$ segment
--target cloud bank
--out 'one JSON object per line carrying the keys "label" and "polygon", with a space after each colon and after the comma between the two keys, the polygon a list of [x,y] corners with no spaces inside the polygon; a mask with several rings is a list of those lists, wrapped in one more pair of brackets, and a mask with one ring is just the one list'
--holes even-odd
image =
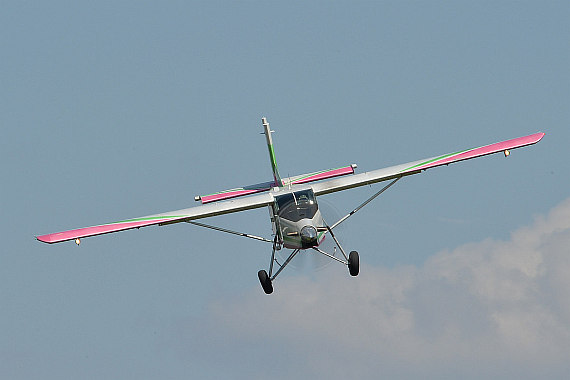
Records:
{"label": "cloud bank", "polygon": [[514,231],[508,241],[487,240],[468,244],[431,256],[421,268],[415,266],[392,268],[363,266],[357,280],[333,270],[324,271],[315,279],[291,277],[280,280],[273,295],[267,298],[259,288],[241,297],[212,302],[206,318],[177,326],[179,341],[192,340],[192,354],[205,358],[216,352],[216,358],[248,378],[259,378],[270,374],[275,378],[309,377],[333,379],[359,376],[401,378],[540,378],[566,378],[570,368],[570,198],[528,226]]}

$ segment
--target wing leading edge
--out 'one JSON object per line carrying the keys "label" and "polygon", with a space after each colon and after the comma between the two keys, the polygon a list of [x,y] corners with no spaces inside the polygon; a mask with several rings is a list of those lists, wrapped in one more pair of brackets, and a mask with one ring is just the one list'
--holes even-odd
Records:
{"label": "wing leading edge", "polygon": [[487,155],[495,153],[508,151],[517,148],[535,144],[541,140],[545,134],[541,132],[526,136],[491,144],[476,148],[464,150],[452,153],[385,168],[341,178],[329,180],[314,184],[312,187],[316,195],[321,195],[375,183],[409,175],[416,174],[424,170],[431,168]]}
{"label": "wing leading edge", "polygon": [[242,211],[266,206],[273,201],[273,195],[266,193],[245,198],[198,206],[170,212],[131,219],[100,225],[70,230],[61,232],[38,236],[36,237],[39,241],[51,244],[66,241],[92,236],[138,228],[153,225],[162,225],[181,222],[213,216]]}

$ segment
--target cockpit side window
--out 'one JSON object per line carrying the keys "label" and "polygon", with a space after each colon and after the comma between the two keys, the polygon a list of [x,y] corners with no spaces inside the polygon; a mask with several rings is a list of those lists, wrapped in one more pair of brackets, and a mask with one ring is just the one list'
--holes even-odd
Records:
{"label": "cockpit side window", "polygon": [[277,208],[278,212],[284,208],[292,202],[294,203],[294,199],[292,194],[290,193],[288,194],[287,194],[276,197],[275,201],[277,205]]}

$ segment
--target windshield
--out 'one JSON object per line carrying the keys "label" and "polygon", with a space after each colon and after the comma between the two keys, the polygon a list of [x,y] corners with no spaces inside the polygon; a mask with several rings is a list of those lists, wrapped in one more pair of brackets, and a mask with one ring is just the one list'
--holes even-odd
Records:
{"label": "windshield", "polygon": [[318,208],[316,200],[313,191],[309,189],[307,190],[299,191],[282,195],[276,197],[275,201],[277,208],[278,215],[282,218],[295,222],[305,218],[309,219],[313,218]]}

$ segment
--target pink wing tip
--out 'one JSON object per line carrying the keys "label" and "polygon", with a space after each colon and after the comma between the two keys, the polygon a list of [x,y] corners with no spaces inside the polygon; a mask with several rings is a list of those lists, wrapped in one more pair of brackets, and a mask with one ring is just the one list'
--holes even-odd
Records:
{"label": "pink wing tip", "polygon": [[81,238],[98,235],[130,229],[142,227],[183,218],[183,216],[166,216],[164,217],[154,217],[144,218],[141,220],[133,220],[102,225],[82,228],[38,236],[35,238],[39,241],[50,244]]}
{"label": "pink wing tip", "polygon": [[36,236],[36,239],[41,242],[48,243],[50,243],[48,236],[50,235],[43,235],[41,236]]}
{"label": "pink wing tip", "polygon": [[[513,139],[511,140],[504,141],[503,144],[507,143],[512,143],[513,147],[514,148],[523,146],[527,145],[531,145],[539,142],[545,135],[545,133],[541,132],[537,132],[537,133],[530,135]],[[502,143],[498,143],[496,144],[491,144],[493,145],[497,145]]]}

